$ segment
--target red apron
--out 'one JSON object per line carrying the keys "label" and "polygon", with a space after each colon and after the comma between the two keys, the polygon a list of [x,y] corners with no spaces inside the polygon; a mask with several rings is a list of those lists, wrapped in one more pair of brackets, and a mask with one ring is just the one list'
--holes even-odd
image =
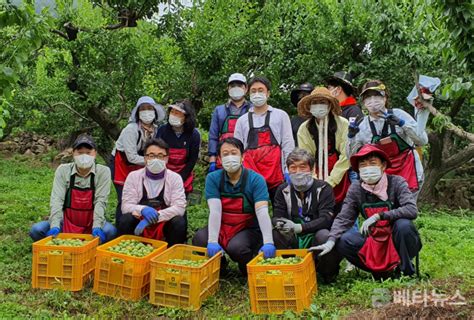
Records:
{"label": "red apron", "polygon": [[[234,134],[236,123],[240,115],[232,115],[228,113],[228,114],[226,118],[220,131],[219,141],[221,141],[227,138],[235,136],[234,135]],[[220,157],[220,156],[217,157],[216,166],[218,168],[222,168],[222,163]]]}
{"label": "red apron", "polygon": [[95,176],[92,172],[90,175],[90,188],[80,188],[75,186],[75,174],[70,177],[70,185],[66,192],[64,207],[63,228],[62,232],[69,233],[90,234],[92,231],[94,208],[94,201],[95,185],[94,180]]}
{"label": "red apron", "polygon": [[244,194],[244,190],[246,185],[248,173],[247,169],[243,169],[241,181],[240,190],[236,193],[228,193],[224,191],[225,177],[225,172],[223,169],[220,184],[220,189],[222,208],[222,217],[218,243],[225,249],[226,249],[229,242],[237,233],[252,226],[255,221],[255,214],[253,205]]}
{"label": "red apron", "polygon": [[[168,207],[164,201],[164,185],[162,190],[158,196],[152,199],[148,199],[147,192],[143,184],[143,195],[141,200],[139,204],[142,205],[148,206],[153,208],[157,211],[164,209]],[[158,240],[164,240],[164,234],[163,230],[166,223],[166,220],[158,223],[151,225],[145,228],[142,235],[143,237]],[[143,220],[143,217],[140,219]]]}
{"label": "red apron", "polygon": [[[167,169],[168,169],[177,173],[180,174],[181,172],[186,166],[188,159],[188,148],[169,148],[169,159],[167,165]],[[194,172],[191,172],[187,178],[183,181],[184,187],[186,194],[193,192],[193,184]]]}
{"label": "red apron", "polygon": [[248,112],[249,126],[249,131],[247,141],[247,148],[243,156],[243,164],[246,168],[251,169],[262,175],[267,183],[268,189],[273,189],[279,186],[284,180],[282,169],[281,148],[274,136],[269,125],[270,119],[270,111],[267,111],[267,113],[264,126],[256,129],[253,124],[253,112]]}
{"label": "red apron", "polygon": [[[116,150],[114,161],[114,172],[113,183],[120,185],[124,185],[126,179],[129,173],[136,170],[143,168],[143,166],[130,163],[127,158],[125,152],[123,151]],[[138,133],[137,150],[139,150],[140,141],[141,137],[141,132],[139,129]],[[143,156],[143,151],[138,151],[137,153]]]}
{"label": "red apron", "polygon": [[[416,192],[419,188],[415,162],[414,149],[403,140],[396,132],[395,126],[391,125],[390,127],[391,133],[388,135],[388,124],[386,121],[385,123],[380,136],[376,131],[375,125],[369,118],[369,123],[372,133],[372,143],[376,143],[380,149],[384,151],[389,156],[391,163],[391,167],[385,170],[385,173],[393,175],[398,175],[402,177],[406,180],[411,191]],[[389,115],[393,113],[393,110],[388,110]]]}
{"label": "red apron", "polygon": [[[400,263],[400,257],[394,245],[392,237],[392,226],[389,220],[380,220],[369,230],[369,234],[363,246],[358,253],[361,260],[367,268],[374,272],[386,272],[394,270]],[[388,211],[391,209],[392,205],[390,201],[382,201],[374,203],[367,203],[365,199],[362,203],[361,213],[366,219],[375,214]],[[365,198],[365,190],[362,190],[363,194]]]}
{"label": "red apron", "polygon": [[[350,186],[350,182],[347,170],[346,172],[341,180],[338,185],[336,185],[333,189],[336,204],[342,203],[346,196],[348,190]],[[330,174],[339,158],[339,154],[329,141],[328,144],[328,173]],[[318,173],[318,165],[316,165],[315,168],[316,176]],[[316,154],[315,158],[318,159]]]}

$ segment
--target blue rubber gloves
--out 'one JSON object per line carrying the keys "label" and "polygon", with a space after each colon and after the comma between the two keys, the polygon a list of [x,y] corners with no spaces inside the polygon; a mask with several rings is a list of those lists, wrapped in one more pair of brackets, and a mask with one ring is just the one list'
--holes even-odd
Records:
{"label": "blue rubber gloves", "polygon": [[53,236],[54,238],[58,236],[57,235],[60,233],[60,229],[59,227],[56,227],[52,228],[48,231],[46,235],[49,236]]}
{"label": "blue rubber gloves", "polygon": [[209,257],[213,257],[215,255],[220,251],[224,252],[223,251],[223,248],[217,243],[210,242],[212,243],[208,243],[207,248],[208,255]]}
{"label": "blue rubber gloves", "polygon": [[93,228],[92,231],[92,236],[101,238],[100,239],[100,243],[105,243],[106,241],[106,236],[104,232],[101,228]]}
{"label": "blue rubber gloves", "polygon": [[356,136],[356,135],[360,130],[357,121],[352,121],[354,122],[350,122],[348,130],[348,138],[352,138]]}
{"label": "blue rubber gloves", "polygon": [[208,171],[209,173],[213,172],[217,169],[216,164],[216,162],[210,162],[209,170]]}
{"label": "blue rubber gloves", "polygon": [[291,181],[290,176],[288,172],[285,172],[284,174],[284,178],[288,185],[292,182]]}
{"label": "blue rubber gloves", "polygon": [[144,229],[150,225],[150,224],[146,219],[142,219],[138,224],[135,229],[134,232],[135,235],[139,236],[143,233]]}
{"label": "blue rubber gloves", "polygon": [[259,252],[263,252],[264,258],[271,258],[275,257],[276,251],[276,246],[275,248],[274,244],[268,243],[266,244],[265,244],[260,248]]}
{"label": "blue rubber gloves", "polygon": [[154,209],[150,207],[147,206],[141,210],[141,215],[150,223],[148,224],[153,224],[158,223],[159,219],[159,215],[157,211]]}

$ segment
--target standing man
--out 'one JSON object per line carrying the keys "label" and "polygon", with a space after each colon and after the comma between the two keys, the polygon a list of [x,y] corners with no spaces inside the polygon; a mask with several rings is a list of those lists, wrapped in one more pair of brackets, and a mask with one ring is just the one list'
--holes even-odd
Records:
{"label": "standing man", "polygon": [[105,214],[110,188],[111,173],[108,167],[96,163],[96,144],[91,136],[83,134],[76,139],[73,145],[74,163],[62,164],[56,169],[50,201],[50,214],[49,221],[44,221],[34,224],[31,229],[30,235],[33,240],[37,241],[47,236],[57,236],[60,232],[69,233],[91,234],[100,238],[100,243],[104,243],[115,238],[117,232],[114,226],[106,221]]}
{"label": "standing man", "polygon": [[343,71],[335,72],[334,75],[325,79],[326,86],[328,90],[330,90],[332,96],[337,99],[342,110],[342,116],[351,122],[351,118],[355,121],[362,118],[364,116],[361,109],[357,104],[355,97],[357,89],[352,85],[353,78],[351,74],[347,72]]}
{"label": "standing man", "polygon": [[290,119],[287,113],[280,109],[274,108],[267,103],[270,93],[271,86],[269,80],[264,77],[255,77],[249,82],[250,100],[253,104],[248,113],[239,118],[236,125],[235,137],[243,142],[245,150],[243,161],[244,167],[251,169],[262,175],[266,181],[272,203],[277,187],[283,182],[285,175],[287,177],[286,160],[290,152],[295,148]]}
{"label": "standing man", "polygon": [[[236,261],[242,274],[247,274],[246,265],[259,251],[263,252],[265,258],[274,257],[276,248],[273,243],[272,226],[268,210],[268,193],[265,181],[261,175],[242,166],[243,145],[240,140],[233,138],[227,138],[219,143],[218,148],[219,156],[222,161],[223,169],[210,173],[206,179],[205,191],[210,213],[208,226],[197,231],[193,239],[193,245],[207,247],[209,256],[213,256],[220,251],[225,251],[233,261]],[[223,271],[226,267],[226,260],[221,265]]]}
{"label": "standing man", "polygon": [[[303,83],[297,88],[291,91],[290,98],[294,108],[298,108],[298,102],[304,97],[308,95],[313,91],[314,87],[311,83]],[[307,119],[297,114],[291,118],[291,123],[294,141],[296,146],[298,146],[297,137],[298,130],[302,123]]]}
{"label": "standing man", "polygon": [[227,103],[222,105],[217,106],[212,114],[210,130],[209,131],[209,139],[208,150],[210,165],[209,172],[212,172],[221,167],[221,163],[218,163],[217,148],[219,142],[228,137],[233,137],[236,123],[238,118],[247,112],[251,105],[245,98],[247,91],[247,81],[245,76],[240,73],[235,73],[229,76],[227,88],[229,99]]}

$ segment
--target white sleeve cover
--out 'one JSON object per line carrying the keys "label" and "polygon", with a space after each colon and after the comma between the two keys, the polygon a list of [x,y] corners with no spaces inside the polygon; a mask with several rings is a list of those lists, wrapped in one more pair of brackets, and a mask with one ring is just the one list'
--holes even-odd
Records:
{"label": "white sleeve cover", "polygon": [[257,208],[256,209],[256,214],[263,238],[263,243],[265,244],[269,243],[273,244],[272,225],[268,210],[268,205],[264,205]]}
{"label": "white sleeve cover", "polygon": [[207,200],[210,212],[209,216],[208,225],[208,243],[217,243],[219,235],[221,225],[222,211],[222,204],[220,199],[214,198],[210,198],[212,199]]}

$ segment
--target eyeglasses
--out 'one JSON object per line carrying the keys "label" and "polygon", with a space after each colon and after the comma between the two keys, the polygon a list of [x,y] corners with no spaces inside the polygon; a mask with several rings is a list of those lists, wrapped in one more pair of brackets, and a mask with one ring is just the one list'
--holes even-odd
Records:
{"label": "eyeglasses", "polygon": [[152,160],[156,159],[163,160],[169,156],[165,154],[147,154],[144,156],[148,159]]}

